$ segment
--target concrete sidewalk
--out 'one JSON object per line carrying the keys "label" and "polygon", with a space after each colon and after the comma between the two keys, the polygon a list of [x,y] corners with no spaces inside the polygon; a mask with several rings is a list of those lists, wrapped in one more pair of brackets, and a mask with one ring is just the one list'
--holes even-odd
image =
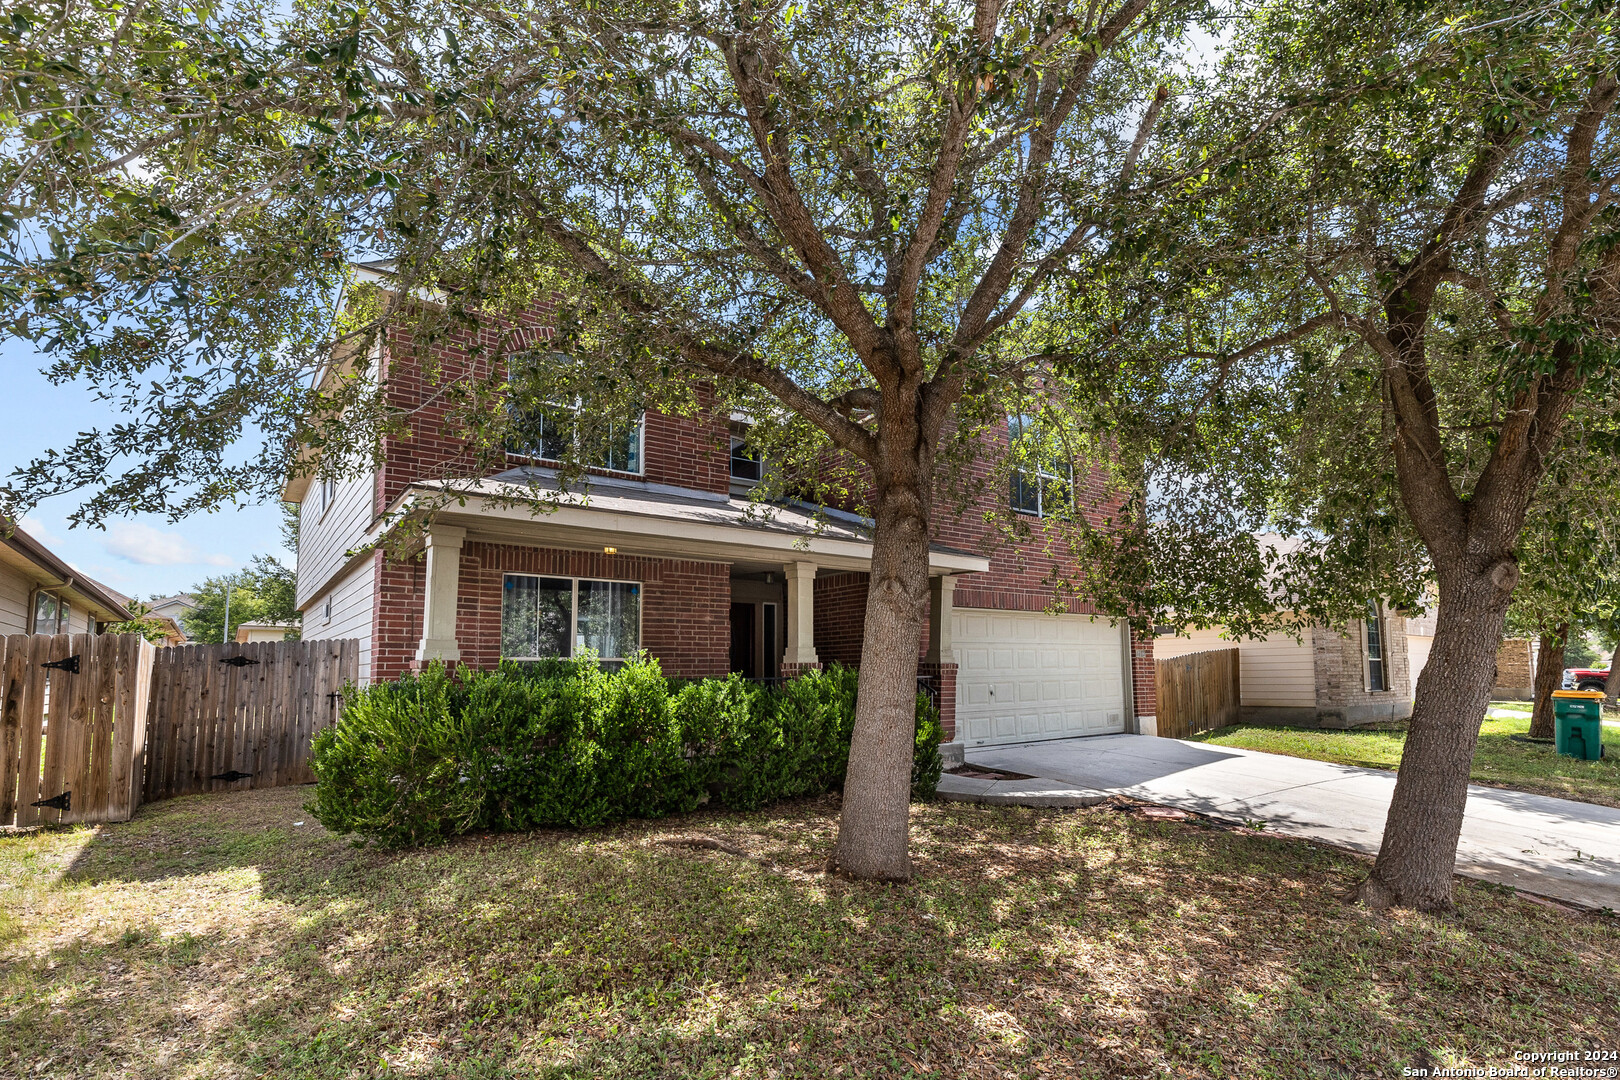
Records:
{"label": "concrete sidewalk", "polygon": [[[967,750],[968,764],[1035,776],[1032,781],[956,781],[941,791],[947,797],[974,798],[965,785],[987,784],[981,795],[1014,795],[1020,788],[1052,800],[1037,805],[1073,805],[1119,794],[1237,822],[1264,822],[1267,831],[1313,839],[1371,854],[1378,849],[1395,778],[1391,771],[1351,767],[1241,749],[1135,735],[1112,735]],[[1458,873],[1593,907],[1620,910],[1620,809],[1472,785],[1456,862]],[[998,802],[1025,802],[1016,798],[983,799]]]}

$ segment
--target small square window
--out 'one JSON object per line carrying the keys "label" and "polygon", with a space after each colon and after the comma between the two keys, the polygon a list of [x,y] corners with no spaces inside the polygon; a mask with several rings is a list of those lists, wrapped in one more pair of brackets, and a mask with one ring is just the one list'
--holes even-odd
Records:
{"label": "small square window", "polygon": [[730,475],[734,479],[758,483],[762,478],[762,459],[759,453],[748,448],[744,439],[733,435],[730,441]]}

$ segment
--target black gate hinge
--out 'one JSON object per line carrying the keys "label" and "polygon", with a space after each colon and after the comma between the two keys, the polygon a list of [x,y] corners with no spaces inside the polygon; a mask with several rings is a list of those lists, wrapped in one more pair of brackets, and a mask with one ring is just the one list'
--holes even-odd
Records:
{"label": "black gate hinge", "polygon": [[40,665],[44,668],[60,670],[74,674],[80,673],[80,656],[76,654],[60,660],[44,662]]}
{"label": "black gate hinge", "polygon": [[32,803],[33,807],[56,809],[68,813],[71,809],[71,791],[69,790],[51,798],[39,800]]}

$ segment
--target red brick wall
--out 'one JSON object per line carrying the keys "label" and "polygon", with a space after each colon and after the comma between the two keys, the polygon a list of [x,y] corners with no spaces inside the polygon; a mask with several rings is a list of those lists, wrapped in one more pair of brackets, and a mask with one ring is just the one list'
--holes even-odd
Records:
{"label": "red brick wall", "polygon": [[938,704],[943,735],[942,742],[950,742],[955,740],[955,707],[958,665],[953,663],[938,664],[919,662],[919,675],[932,677],[935,681],[938,692]]}
{"label": "red brick wall", "polygon": [[868,590],[868,574],[855,572],[818,577],[814,584],[814,644],[818,658],[824,665],[836,662],[853,667],[859,667]]}
{"label": "red brick wall", "polygon": [[[378,473],[373,511],[381,513],[412,481],[466,475],[471,465],[465,442],[454,434],[442,389],[454,380],[486,377],[503,342],[499,328],[458,334],[434,348],[432,376],[424,375],[409,329],[400,327],[389,332],[382,373],[389,406],[410,417],[407,434],[384,437],[384,466]],[[729,422],[725,416],[709,413],[688,417],[649,412],[646,419],[643,472],[637,479],[715,492],[729,491]],[[541,305],[534,308],[516,344],[550,337],[551,306]],[[713,391],[700,385],[696,394],[700,407],[712,406]],[[513,456],[506,459],[509,466],[528,464],[530,459]],[[509,338],[503,344],[510,349],[515,343]],[[475,359],[473,345],[483,350]]]}
{"label": "red brick wall", "polygon": [[[1007,481],[991,479],[996,467],[1009,448],[1005,429],[986,436],[979,459],[962,469],[962,475],[943,479],[934,506],[934,539],[938,544],[987,556],[991,562],[988,572],[958,578],[954,602],[957,607],[1041,612],[1056,602],[1060,609],[1077,614],[1097,613],[1091,603],[1065,595],[1058,583],[1076,577],[1062,548],[1061,529],[1034,515],[1018,514],[1013,520],[1027,527],[1027,537],[1007,536],[1003,530],[1010,512]],[[1124,494],[1112,488],[1108,470],[1099,467],[1075,473],[1074,502],[1089,523],[1100,527],[1120,513]],[[975,498],[958,513],[955,491],[975,492]],[[986,520],[987,513],[999,516],[1000,522]]]}
{"label": "red brick wall", "polygon": [[1151,635],[1143,636],[1133,629],[1131,636],[1131,675],[1133,682],[1133,710],[1137,717],[1156,715],[1156,685],[1153,648],[1154,640]]}
{"label": "red brick wall", "polygon": [[425,563],[421,557],[403,561],[388,560],[382,551],[373,556],[376,588],[373,616],[373,640],[372,681],[394,678],[411,668],[423,631],[423,601],[425,577]]}
{"label": "red brick wall", "polygon": [[[730,486],[730,429],[727,417],[710,413],[689,417],[650,412],[646,416],[644,444],[644,480],[712,492],[728,493]],[[702,407],[713,408],[714,393],[701,387],[697,396]]]}

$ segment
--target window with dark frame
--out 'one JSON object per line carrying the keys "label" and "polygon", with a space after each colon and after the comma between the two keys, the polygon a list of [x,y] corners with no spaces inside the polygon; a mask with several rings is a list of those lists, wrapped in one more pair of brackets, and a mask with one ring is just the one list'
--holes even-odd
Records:
{"label": "window with dark frame", "polygon": [[763,472],[762,459],[758,452],[750,450],[741,436],[733,435],[730,440],[730,476],[734,479],[753,482],[761,481]]}
{"label": "window with dark frame", "polygon": [[1369,692],[1380,692],[1388,689],[1385,666],[1382,628],[1378,611],[1375,603],[1369,601],[1367,618],[1365,622],[1365,634],[1367,661],[1367,680]]}
{"label": "window with dark frame", "polygon": [[1041,433],[1036,418],[1025,415],[1008,417],[1009,444],[1016,458],[1021,459],[1025,467],[1014,467],[1010,477],[1010,505],[1013,510],[1042,517],[1067,517],[1072,505],[1072,465],[1040,448]]}
{"label": "window with dark frame", "polygon": [[624,660],[640,650],[640,583],[517,574],[506,574],[503,583],[501,657],[522,660],[569,657],[588,649],[604,660]]}

